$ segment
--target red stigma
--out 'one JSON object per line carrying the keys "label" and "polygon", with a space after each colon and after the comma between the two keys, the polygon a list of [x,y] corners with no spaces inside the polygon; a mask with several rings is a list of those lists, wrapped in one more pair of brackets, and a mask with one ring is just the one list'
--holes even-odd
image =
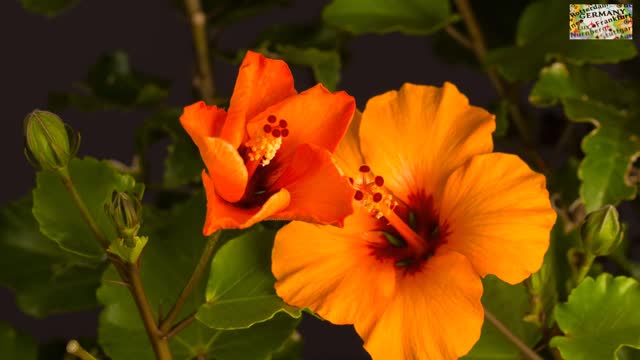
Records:
{"label": "red stigma", "polygon": [[384,185],[384,178],[381,176],[376,176],[375,178],[375,182],[376,186],[380,187]]}
{"label": "red stigma", "polygon": [[281,135],[283,138],[288,136],[289,134],[289,130],[285,128],[286,129],[283,129],[279,132],[281,132]]}
{"label": "red stigma", "polygon": [[358,190],[357,190],[354,195],[354,199],[358,201],[362,200],[364,197],[364,195],[362,191]]}
{"label": "red stigma", "polygon": [[370,167],[366,165],[362,165],[361,167],[360,165],[359,171],[365,173],[369,172],[370,171]]}
{"label": "red stigma", "polygon": [[279,122],[279,126],[282,128],[286,128],[288,124],[286,120],[282,119]]}
{"label": "red stigma", "polygon": [[275,115],[269,115],[267,119],[268,122],[271,123],[275,123],[277,119]]}
{"label": "red stigma", "polygon": [[267,124],[265,124],[263,128],[263,129],[265,133],[269,133],[273,130],[272,129],[271,125]]}
{"label": "red stigma", "polygon": [[271,133],[275,138],[277,138],[281,136],[281,131],[278,129],[273,129]]}
{"label": "red stigma", "polygon": [[349,177],[349,181],[352,186],[354,183],[354,179],[351,177]]}
{"label": "red stigma", "polygon": [[373,196],[373,201],[375,202],[379,202],[383,199],[381,198],[383,197],[381,193],[375,193]]}

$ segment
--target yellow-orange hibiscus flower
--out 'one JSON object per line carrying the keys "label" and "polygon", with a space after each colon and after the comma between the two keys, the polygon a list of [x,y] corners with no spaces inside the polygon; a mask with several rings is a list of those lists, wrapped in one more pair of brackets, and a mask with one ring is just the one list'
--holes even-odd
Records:
{"label": "yellow-orange hibiscus flower", "polygon": [[495,127],[494,116],[480,108],[471,106],[453,84],[445,83],[442,88],[406,84],[398,91],[391,91],[369,100],[360,121],[354,120],[348,133],[336,152],[337,164],[349,177],[356,191],[354,196],[355,212],[345,220],[343,229],[294,221],[280,230],[276,237],[272,258],[272,270],[277,280],[276,292],[288,303],[298,307],[308,307],[324,318],[336,324],[353,324],[364,341],[364,347],[375,360],[455,359],[467,353],[479,338],[483,317],[481,277],[491,273],[512,284],[522,281],[541,266],[556,216],[550,205],[543,176],[534,172],[517,156],[493,152],[492,133]]}
{"label": "yellow-orange hibiscus flower", "polygon": [[185,107],[180,121],[199,149],[206,168],[202,175],[207,197],[207,213],[203,233],[208,235],[221,228],[246,228],[264,219],[296,219],[326,224],[341,224],[346,216],[352,212],[351,198],[353,191],[346,178],[342,176],[332,161],[331,155],[347,130],[355,108],[355,100],[343,91],[332,93],[319,84],[299,94],[295,90],[291,72],[285,62],[266,58],[260,54],[249,51],[242,62],[231,99],[228,111],[201,102]]}

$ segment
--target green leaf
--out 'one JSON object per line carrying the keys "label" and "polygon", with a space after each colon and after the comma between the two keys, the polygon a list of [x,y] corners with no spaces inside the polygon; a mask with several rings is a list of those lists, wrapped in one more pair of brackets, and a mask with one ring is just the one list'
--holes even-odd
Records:
{"label": "green leaf", "polygon": [[277,351],[272,354],[271,360],[302,360],[303,341],[301,335],[295,330],[289,337],[286,341]]}
{"label": "green leaf", "polygon": [[373,33],[382,34],[396,31],[412,35],[426,35],[434,32],[459,18],[451,13],[449,2],[445,0],[422,1],[402,0],[392,2],[385,0],[334,0],[323,10],[323,19],[330,25],[355,34]]}
{"label": "green leaf", "polygon": [[167,108],[157,112],[145,120],[143,124],[138,130],[136,134],[136,151],[143,161],[146,162],[146,150],[153,144],[163,139],[170,138],[171,142],[168,146],[167,151],[167,156],[164,163],[165,167],[163,177],[163,182],[166,187],[173,188],[181,186],[195,181],[199,181],[204,167],[199,151],[191,139],[181,125],[179,119],[182,113],[182,109],[176,108]]}
{"label": "green leaf", "polygon": [[568,12],[567,2],[551,0],[540,0],[531,4],[521,15],[516,36],[516,44],[512,47],[500,48],[490,51],[486,60],[488,64],[495,65],[500,73],[510,81],[535,79],[539,70],[552,60],[560,60],[579,65],[587,63],[614,63],[632,58],[638,53],[632,41],[590,41],[570,40],[567,16]]}
{"label": "green leaf", "polygon": [[496,128],[493,134],[494,138],[497,137],[504,137],[507,133],[509,125],[509,103],[505,100],[501,100],[498,104],[495,110],[496,122]]}
{"label": "green leaf", "polygon": [[56,16],[68,9],[76,5],[80,0],[20,0],[21,3],[24,9],[29,11],[50,17]]}
{"label": "green leaf", "polygon": [[208,326],[215,329],[237,329],[249,327],[256,323],[270,319],[277,313],[283,311],[295,317],[300,317],[300,310],[287,305],[277,296],[274,289],[275,279],[271,272],[271,251],[276,230],[257,229],[248,232],[228,242],[220,248],[211,264],[211,272],[206,292],[206,303],[199,308],[196,318]]}
{"label": "green leaf", "polygon": [[89,69],[86,82],[80,85],[84,88],[86,94],[65,93],[55,92],[50,95],[49,105],[58,110],[73,106],[82,110],[89,111],[113,108],[122,108],[152,106],[160,104],[168,97],[169,85],[167,81],[140,72],[131,66],[127,53],[119,50],[101,56],[93,66]]}
{"label": "green leaf", "polygon": [[0,211],[0,258],[0,283],[10,288],[15,292],[17,304],[23,312],[35,317],[42,317],[54,313],[82,310],[98,307],[95,292],[100,282],[103,266],[96,267],[86,263],[84,258],[64,251],[54,242],[41,234],[38,230],[38,225],[32,213],[32,200],[30,196],[4,206]]}
{"label": "green leaf", "polygon": [[597,279],[587,278],[572,292],[567,303],[558,305],[555,310],[555,317],[560,328],[566,336],[556,336],[551,340],[550,345],[559,349],[563,357],[568,360],[579,359],[614,359],[614,355],[622,347],[626,345],[640,350],[640,285],[636,280],[625,277],[614,277],[609,274],[602,274]]}
{"label": "green leaf", "polygon": [[310,24],[277,24],[261,32],[257,37],[254,43],[255,48],[267,47],[271,45],[289,45],[301,48],[316,48],[322,50],[335,50],[338,46],[340,42],[340,37],[337,30],[328,27],[320,23],[312,23]]}
{"label": "green leaf", "polygon": [[34,339],[27,335],[18,332],[8,324],[4,322],[0,322],[0,353],[4,359],[37,360],[37,345]]}
{"label": "green leaf", "polygon": [[[40,231],[49,238],[57,242],[61,248],[97,261],[103,260],[105,255],[97,240],[84,220],[73,199],[61,180],[55,173],[47,171],[39,171],[36,178],[36,187],[33,192],[34,206],[32,211],[40,226]],[[106,162],[87,157],[83,159],[73,159],[70,164],[69,169],[71,177],[80,195],[98,226],[110,242],[116,236],[112,225],[104,211],[104,204],[110,200],[113,190],[124,191],[133,191],[135,187],[135,182],[131,176],[120,174]]]}
{"label": "green leaf", "polygon": [[566,116],[574,122],[589,122],[597,127],[584,138],[581,145],[585,156],[579,167],[578,176],[582,181],[580,195],[589,213],[607,204],[616,205],[622,201],[636,198],[637,184],[629,178],[628,173],[633,161],[640,153],[640,113],[634,105],[639,97],[625,89],[624,85],[615,81],[602,71],[594,68],[570,66],[560,63],[555,63],[541,71],[540,78],[532,90],[529,98],[532,103],[541,106],[549,106],[559,102],[563,105]]}
{"label": "green leaf", "polygon": [[551,234],[549,248],[546,253],[540,270],[531,276],[529,289],[532,301],[532,312],[527,316],[527,320],[539,326],[544,326],[550,329],[554,323],[553,314],[553,310],[556,304],[560,301],[565,301],[568,295],[570,289],[572,272],[568,257],[568,253],[571,248],[576,248],[580,246],[580,239],[578,231],[574,228],[567,228],[564,220],[559,218],[553,228]]}
{"label": "green leaf", "polygon": [[548,181],[548,186],[557,206],[563,209],[569,209],[580,196],[579,193],[580,181],[577,175],[580,161],[574,157],[569,157],[559,168],[555,169],[551,175],[547,177]]}
{"label": "green leaf", "polygon": [[164,182],[165,186],[172,188],[200,180],[202,171],[204,167],[199,151],[191,139],[187,135],[183,129],[180,133],[171,133],[170,135],[172,142],[168,147],[168,153],[165,162]]}
{"label": "green leaf", "polygon": [[[203,12],[207,15],[209,25],[213,27],[223,27],[227,25],[236,23],[244,19],[258,14],[274,7],[280,6],[290,5],[293,0],[202,0],[201,3]],[[185,11],[184,0],[171,0],[171,4],[175,7]]]}
{"label": "green leaf", "polygon": [[[207,241],[201,233],[206,209],[204,196],[201,194],[167,212],[149,216],[145,213],[145,221],[140,233],[150,238],[142,257],[141,279],[156,317],[158,308],[162,308],[166,312],[174,302],[189,278]],[[283,344],[299,322],[286,314],[278,314],[272,320],[257,324],[247,329],[226,331],[210,329],[196,320],[171,339],[170,345],[175,359],[191,359],[203,353],[208,358],[227,360],[264,359]],[[135,305],[127,288],[117,284],[104,281],[98,292],[98,299],[106,306],[100,316],[99,342],[110,358],[140,360],[155,359]],[[197,310],[205,301],[206,280],[202,278],[178,318],[182,319]],[[119,280],[114,268],[110,268],[105,274],[104,279]],[[222,235],[226,239],[238,232],[226,232]]]}
{"label": "green leaf", "polygon": [[317,82],[322,83],[325,87],[331,91],[335,91],[340,77],[341,62],[339,53],[334,50],[321,50],[314,48],[300,48],[288,45],[276,45],[276,52],[287,62],[291,64],[306,66],[310,66]]}
{"label": "green leaf", "polygon": [[[540,336],[536,327],[522,320],[529,308],[529,300],[527,291],[523,284],[511,285],[503,282],[494,276],[490,275],[483,279],[484,293],[481,301],[485,307],[521,340],[529,346],[534,346]],[[509,359],[518,360],[522,358],[521,352],[494,327],[489,321],[485,320],[483,324],[481,338],[464,359]]]}

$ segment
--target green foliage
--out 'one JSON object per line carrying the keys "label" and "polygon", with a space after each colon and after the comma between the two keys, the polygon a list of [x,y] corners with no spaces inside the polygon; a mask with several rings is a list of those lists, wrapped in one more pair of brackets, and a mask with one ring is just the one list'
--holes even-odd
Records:
{"label": "green foliage", "polygon": [[314,48],[300,48],[288,45],[279,45],[275,47],[277,52],[288,63],[297,65],[308,66],[312,69],[315,78],[318,82],[323,84],[328,90],[335,91],[340,77],[341,62],[339,54],[335,51],[327,51]]}
{"label": "green foliage", "polygon": [[123,51],[118,50],[102,55],[89,70],[86,81],[80,85],[86,94],[66,93],[55,92],[50,94],[49,105],[55,109],[63,109],[69,107],[74,107],[81,110],[90,111],[114,108],[146,107],[155,106],[167,100],[169,83],[154,76],[148,75],[132,68],[127,54]]}
{"label": "green foliage", "polygon": [[21,310],[34,317],[42,317],[54,313],[87,309],[97,307],[95,292],[99,284],[103,268],[101,264],[96,265],[88,264],[85,258],[61,250],[57,244],[44,236],[38,230],[38,225],[31,212],[33,199],[29,196],[4,206],[0,211],[0,277],[0,283],[11,288],[16,293],[16,301]]}
{"label": "green foliage", "polygon": [[561,103],[568,118],[574,122],[591,122],[597,127],[581,141],[585,157],[579,166],[578,175],[581,180],[580,195],[589,213],[607,204],[617,204],[624,200],[632,199],[636,196],[637,184],[628,175],[631,165],[640,152],[640,114],[634,105],[639,96],[626,90],[624,85],[613,80],[603,71],[589,67],[568,66],[561,63],[556,63],[542,70],[539,80],[532,90],[529,98],[532,103],[541,106],[548,106]]}
{"label": "green foliage", "polygon": [[157,112],[145,120],[142,126],[138,130],[136,136],[136,143],[137,151],[142,159],[146,159],[146,149],[153,144],[169,136],[171,142],[167,149],[167,156],[164,163],[163,182],[166,187],[173,188],[200,180],[201,173],[204,168],[198,149],[193,142],[180,125],[179,118],[182,113],[182,109],[174,108],[167,108]]}
{"label": "green foliage", "polygon": [[56,16],[76,5],[80,0],[19,0],[24,9],[32,12],[50,17]]}
{"label": "green foliage", "polygon": [[317,82],[321,83],[331,91],[335,91],[340,78],[341,62],[341,44],[340,39],[336,31],[320,24],[307,24],[305,25],[276,25],[261,33],[257,38],[253,46],[257,51],[269,54],[273,52],[274,57],[280,58],[291,65],[310,67]]}
{"label": "green foliage", "polygon": [[6,359],[35,360],[37,359],[37,346],[34,339],[27,335],[18,332],[8,324],[4,322],[0,322],[0,354]]}
{"label": "green foliage", "polygon": [[[175,301],[195,267],[206,241],[201,232],[205,206],[204,196],[199,195],[165,213],[157,214],[143,224],[141,232],[149,236],[149,241],[145,249],[142,268],[140,274],[147,295],[154,311],[162,307],[166,311]],[[265,358],[284,343],[296,326],[298,321],[285,314],[279,314],[269,321],[257,324],[247,329],[226,331],[210,329],[196,320],[171,340],[170,345],[176,359],[192,358],[204,353],[210,358],[236,360]],[[154,357],[134,302],[126,287],[110,282],[104,281],[98,292],[98,298],[105,307],[100,317],[99,341],[108,356],[118,359],[153,359]],[[180,314],[179,318],[185,317],[196,310],[205,300],[206,279],[202,279]],[[104,275],[105,280],[120,280],[114,269],[110,268]],[[232,241],[250,240],[251,236],[242,238]]]}
{"label": "green foliage", "polygon": [[579,196],[580,181],[577,175],[580,161],[574,157],[569,157],[560,167],[556,168],[554,172],[547,177],[548,186],[553,198],[555,199],[556,205],[565,210],[571,207],[574,202],[579,199],[580,195]]}
{"label": "green foliage", "polygon": [[578,232],[574,229],[568,229],[564,220],[559,218],[553,228],[551,234],[549,248],[546,253],[540,270],[532,275],[529,281],[529,290],[531,297],[531,313],[527,315],[526,320],[539,326],[550,328],[554,323],[552,311],[558,302],[566,300],[571,286],[572,269],[568,260],[569,250],[580,246],[580,240]]}
{"label": "green foliage", "polygon": [[[72,197],[59,176],[52,172],[46,171],[41,171],[37,173],[36,187],[33,193],[34,204],[33,213],[39,224],[42,233],[59,244],[62,249],[84,256],[93,261],[104,261],[104,252],[83,217]],[[70,162],[69,167],[70,175],[82,199],[101,230],[109,241],[115,238],[116,234],[110,221],[104,211],[104,205],[110,200],[113,190],[124,191],[136,191],[135,181],[130,176],[119,173],[106,162],[87,157],[83,159],[75,159]]]}
{"label": "green foliage", "polygon": [[328,24],[357,35],[367,33],[373,33],[382,34],[396,31],[412,35],[424,35],[432,33],[438,30],[457,19],[451,12],[449,2],[445,0],[421,1],[404,0],[392,2],[384,0],[334,0],[324,9],[323,18]]}
{"label": "green foliage", "polygon": [[503,100],[498,103],[496,107],[495,112],[496,129],[493,133],[494,138],[499,137],[497,138],[504,137],[507,133],[509,125],[509,105],[507,101]]}
{"label": "green foliage", "polygon": [[569,39],[568,24],[568,3],[563,1],[549,0],[540,0],[531,4],[523,13],[520,18],[516,35],[516,42],[515,46],[492,50],[486,59],[488,64],[495,65],[500,73],[508,80],[529,80],[535,78],[539,70],[549,62],[553,60],[561,60],[574,64],[597,63],[614,63],[634,57],[638,53],[632,41],[578,41]]}
{"label": "green foliage", "polygon": [[[211,15],[211,26],[223,26],[235,23],[242,20],[255,15],[272,8],[285,6],[291,4],[292,0],[203,0],[202,5],[204,13]],[[184,0],[175,0],[183,4]]]}
{"label": "green foliage", "polygon": [[[519,338],[529,346],[533,346],[540,337],[536,327],[522,320],[529,308],[529,300],[527,291],[523,284],[509,285],[491,275],[483,279],[484,291],[482,301],[485,308],[489,311]],[[522,358],[520,350],[505,338],[486,318],[483,324],[481,337],[468,355],[462,359],[510,359],[517,360]]]}
{"label": "green foliage", "polygon": [[208,326],[215,329],[237,329],[249,327],[256,323],[266,321],[282,311],[296,317],[300,316],[299,310],[285,304],[276,294],[274,288],[275,279],[271,272],[271,251],[275,234],[274,230],[254,229],[228,242],[220,248],[211,264],[211,272],[206,292],[206,303],[199,308],[196,318]]}
{"label": "green foliage", "polygon": [[567,303],[558,305],[555,310],[555,315],[558,325],[565,335],[554,337],[551,341],[550,345],[558,348],[563,357],[568,360],[581,359],[614,359],[614,355],[622,346],[630,346],[640,349],[640,292],[640,286],[636,280],[625,277],[614,277],[609,274],[603,274],[596,279],[590,278],[585,279],[571,294]]}

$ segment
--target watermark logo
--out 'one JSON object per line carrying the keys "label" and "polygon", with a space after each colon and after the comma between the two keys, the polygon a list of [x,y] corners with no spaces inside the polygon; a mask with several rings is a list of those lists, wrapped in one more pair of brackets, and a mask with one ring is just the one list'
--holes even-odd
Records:
{"label": "watermark logo", "polygon": [[633,20],[632,4],[569,4],[569,38],[573,40],[632,40]]}

